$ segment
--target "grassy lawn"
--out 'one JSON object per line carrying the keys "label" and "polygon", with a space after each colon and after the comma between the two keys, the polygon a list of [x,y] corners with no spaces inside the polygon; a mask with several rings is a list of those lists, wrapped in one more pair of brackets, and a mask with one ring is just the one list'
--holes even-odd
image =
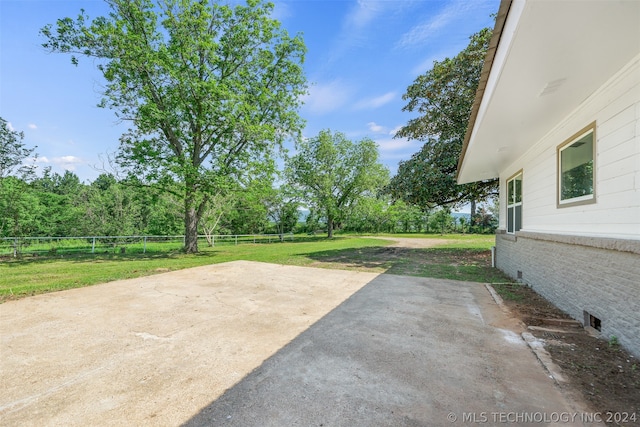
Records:
{"label": "grassy lawn", "polygon": [[[437,234],[411,233],[401,234],[403,233],[381,233],[369,236],[371,237],[390,238],[396,237],[398,238],[421,239],[446,240],[446,243],[437,246],[439,247],[444,248],[459,248],[485,250],[489,250],[495,243],[495,234],[449,234],[445,235]],[[347,234],[344,236],[359,237],[362,235],[356,234]]]}
{"label": "grassy lawn", "polygon": [[[222,245],[212,248],[202,247],[199,255],[186,255],[175,249],[163,251],[160,245],[144,254],[137,253],[67,254],[48,257],[26,257],[22,259],[0,258],[0,301],[41,293],[86,286],[115,280],[138,277],[186,268],[238,260],[247,260],[283,264],[327,268],[350,269],[396,274],[489,282],[505,281],[504,277],[487,265],[489,248],[493,245],[494,236],[462,235],[443,236],[442,235],[394,235],[392,236],[446,239],[446,244],[427,249],[387,248],[391,241],[357,236],[340,236],[330,240],[323,237],[298,237],[292,242],[261,244]],[[390,234],[378,237],[392,237]]]}
{"label": "grassy lawn", "polygon": [[391,274],[486,282],[504,282],[505,278],[496,270],[490,267],[490,253],[486,250],[463,248],[456,248],[438,247],[422,249],[408,248],[384,247],[375,246],[351,249],[319,251],[308,256],[316,261],[315,266],[343,269],[351,269]]}

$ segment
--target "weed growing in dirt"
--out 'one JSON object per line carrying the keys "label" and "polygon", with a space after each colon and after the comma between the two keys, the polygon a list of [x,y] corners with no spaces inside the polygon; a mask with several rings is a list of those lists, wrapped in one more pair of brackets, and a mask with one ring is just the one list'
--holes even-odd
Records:
{"label": "weed growing in dirt", "polygon": [[617,336],[614,335],[610,337],[608,344],[610,348],[616,348],[620,345],[619,344]]}

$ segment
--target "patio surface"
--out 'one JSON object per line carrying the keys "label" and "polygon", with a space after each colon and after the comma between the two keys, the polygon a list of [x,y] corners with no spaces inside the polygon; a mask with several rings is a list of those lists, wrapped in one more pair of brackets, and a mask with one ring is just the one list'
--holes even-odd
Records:
{"label": "patio surface", "polygon": [[[489,426],[514,414],[555,420],[560,414],[581,414],[583,406],[560,391],[518,333],[518,324],[499,309],[483,284],[237,261],[25,298],[0,305],[0,422],[4,425],[163,425],[305,426],[462,425],[487,418]],[[584,425],[576,415],[572,422],[556,425]]]}

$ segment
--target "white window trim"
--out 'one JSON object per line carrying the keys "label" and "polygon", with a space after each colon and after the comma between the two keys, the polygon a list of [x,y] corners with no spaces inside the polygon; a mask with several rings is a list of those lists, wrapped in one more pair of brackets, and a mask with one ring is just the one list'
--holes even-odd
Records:
{"label": "white window trim", "polygon": [[[596,122],[594,121],[569,138],[557,147],[557,162],[556,169],[557,181],[556,192],[557,208],[596,203]],[[576,197],[569,199],[561,199],[562,191],[562,159],[561,155],[564,150],[570,147],[573,143],[590,133],[593,133],[593,152],[592,154],[593,168],[592,182],[593,190],[591,194]]]}
{"label": "white window trim", "polygon": [[[515,230],[516,220],[516,207],[523,205],[523,187],[523,170],[520,170],[506,180],[506,197],[507,201],[506,206],[506,230],[507,234],[514,234],[520,230]],[[520,190],[521,191],[520,198],[520,202],[510,203],[512,202],[509,198],[509,187],[510,183],[514,182],[519,176],[522,184]],[[514,231],[509,231],[509,223],[510,219],[509,214],[509,208],[513,208],[513,219]],[[514,185],[514,196],[515,194],[515,183]]]}

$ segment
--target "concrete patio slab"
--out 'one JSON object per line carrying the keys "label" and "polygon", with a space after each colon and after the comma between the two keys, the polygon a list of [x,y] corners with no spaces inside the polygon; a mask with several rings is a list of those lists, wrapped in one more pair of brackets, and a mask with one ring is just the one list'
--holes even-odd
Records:
{"label": "concrete patio slab", "polygon": [[[4,425],[163,425],[303,426],[462,425],[473,419],[494,424],[494,417],[528,413],[533,417],[578,413],[582,408],[558,389],[517,333],[517,326],[498,308],[482,284],[237,261],[38,296],[0,304],[0,422]],[[557,425],[589,425],[577,422]]]}
{"label": "concrete patio slab", "polygon": [[588,421],[592,415],[583,405],[562,392],[538,362],[517,331],[520,326],[516,320],[506,317],[482,284],[389,275],[380,275],[294,340],[184,425],[190,427],[211,426],[394,426],[497,425],[506,424],[529,425],[599,425]]}
{"label": "concrete patio slab", "polygon": [[180,425],[307,328],[375,277],[375,274],[290,267],[262,263],[235,262],[173,272],[32,297],[0,304],[0,425],[78,425]]}

